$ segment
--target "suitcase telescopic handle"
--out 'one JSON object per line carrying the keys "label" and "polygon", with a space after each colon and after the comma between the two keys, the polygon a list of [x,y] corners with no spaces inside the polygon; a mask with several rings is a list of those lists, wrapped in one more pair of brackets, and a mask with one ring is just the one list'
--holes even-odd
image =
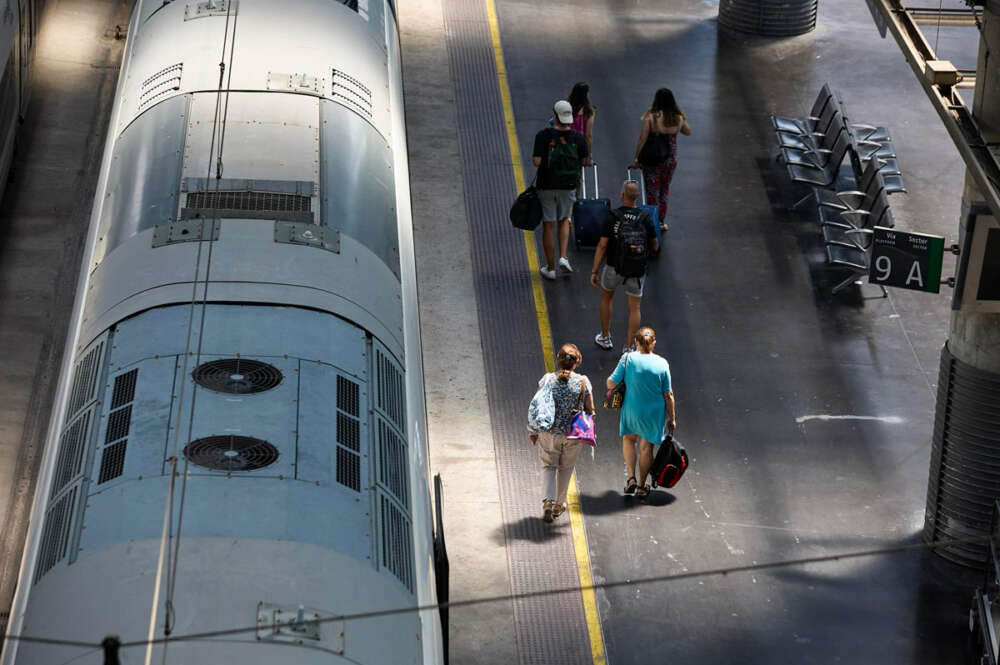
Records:
{"label": "suitcase telescopic handle", "polygon": [[[644,179],[641,169],[626,168],[626,176],[627,180],[638,182],[640,187],[641,204],[645,204],[647,200],[646,197],[646,191]],[[640,175],[637,179],[632,176],[633,171],[639,171]]]}
{"label": "suitcase telescopic handle", "polygon": [[[582,199],[587,199],[587,194],[586,179],[585,175],[586,171],[586,167],[581,167],[581,187]],[[595,199],[599,198],[599,187],[598,180],[597,163],[593,161],[594,181],[594,185]]]}

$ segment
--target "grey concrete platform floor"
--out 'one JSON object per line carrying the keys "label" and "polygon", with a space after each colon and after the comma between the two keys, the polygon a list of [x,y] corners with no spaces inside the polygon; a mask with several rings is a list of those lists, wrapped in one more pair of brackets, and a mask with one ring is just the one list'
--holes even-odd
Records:
{"label": "grey concrete platform floor", "polygon": [[0,609],[9,608],[16,580],[31,501],[64,346],[102,152],[123,43],[113,38],[115,24],[127,25],[129,2],[122,0],[49,0],[40,19],[31,100],[25,116],[11,178],[0,206],[0,364],[5,369],[0,379],[0,525]]}
{"label": "grey concrete platform floor", "polygon": [[[947,333],[950,291],[938,296],[895,291],[886,300],[828,294],[840,276],[826,269],[814,211],[791,215],[786,207],[798,194],[775,163],[768,114],[804,115],[824,81],[841,91],[853,121],[889,124],[910,193],[891,196],[897,226],[957,238],[963,165],[893,40],[881,41],[864,4],[833,0],[821,3],[818,30],[794,39],[766,40],[718,30],[715,3],[681,0],[657,3],[610,0],[537,3],[501,0],[499,12],[521,148],[529,156],[532,137],[575,81],[588,80],[598,112],[594,141],[607,195],[615,197],[637,138],[640,116],[658,86],[671,87],[691,121],[694,136],[679,138],[677,173],[672,185],[666,248],[647,278],[642,321],[658,330],[658,351],[671,361],[678,403],[679,434],[694,458],[692,471],[679,486],[645,504],[623,502],[621,461],[615,415],[602,412],[596,463],[584,460],[578,471],[595,578],[607,580],[780,560],[918,542],[923,517],[939,352]],[[967,663],[968,576],[928,554],[908,554],[650,586],[617,588],[601,595],[601,610],[611,664],[645,663],[670,636],[670,663]],[[545,285],[556,344],[573,340],[585,350],[584,371],[601,384],[618,359],[590,342],[598,329],[598,292],[585,282],[593,254],[572,252],[577,275]],[[618,349],[624,341],[625,307],[620,295],[611,329]],[[941,33],[941,48],[963,49],[955,33]],[[873,420],[810,419],[824,415],[885,418]],[[946,259],[945,276],[953,274],[953,262]]]}
{"label": "grey concrete platform floor", "polygon": [[[880,41],[864,4],[833,0],[821,3],[818,30],[798,38],[769,40],[718,31],[712,1],[569,0],[544,3],[498,0],[500,24],[522,153],[528,161],[532,137],[576,80],[589,80],[598,112],[595,142],[606,195],[614,196],[635,144],[639,116],[657,87],[670,86],[691,118],[695,136],[681,139],[665,253],[650,270],[643,319],[659,331],[661,352],[673,362],[681,436],[694,456],[694,469],[680,486],[644,504],[624,501],[616,419],[602,412],[597,459],[583,458],[577,468],[594,575],[599,582],[920,542],[939,351],[946,337],[950,296],[894,291],[888,299],[867,299],[864,292],[829,295],[840,276],[824,268],[819,231],[809,214],[786,211],[797,193],[774,163],[768,113],[803,115],[826,80],[842,92],[854,121],[889,124],[910,192],[890,198],[898,227],[956,237],[963,166],[893,41]],[[598,595],[610,663],[967,663],[969,585],[978,579],[928,554],[907,554],[654,586],[618,588]],[[463,449],[456,445],[483,423],[447,417],[449,404],[476,384],[447,382],[479,370],[475,324],[463,229],[447,228],[442,219],[458,221],[463,208],[452,187],[459,182],[447,66],[433,37],[424,33],[411,43],[408,77],[422,65],[438,71],[407,86],[415,209],[424,243],[420,267],[432,432],[448,433],[449,446],[436,448],[435,469],[471,484],[474,500],[488,506],[495,492],[487,444]],[[618,358],[589,343],[598,327],[597,292],[585,284],[592,254],[570,252],[579,273],[545,287],[556,343],[575,341],[585,352],[584,370],[600,385]],[[476,577],[474,556],[484,553],[474,532],[493,530],[497,511],[479,513],[453,490],[446,506],[446,531],[461,535],[453,553],[453,596],[464,598],[486,589],[463,586]],[[451,624],[454,662],[482,662],[496,642],[486,610],[476,615],[454,612]],[[942,28],[939,53],[964,67],[975,62],[969,33]],[[441,29],[435,12],[409,18],[411,28]],[[492,608],[499,632],[510,630],[510,607]],[[485,578],[499,591],[505,581],[495,558]],[[622,344],[624,302],[618,300],[613,329]],[[884,418],[871,420],[814,418],[833,415]],[[511,347],[512,364],[526,354]],[[945,277],[954,265],[946,256]]]}

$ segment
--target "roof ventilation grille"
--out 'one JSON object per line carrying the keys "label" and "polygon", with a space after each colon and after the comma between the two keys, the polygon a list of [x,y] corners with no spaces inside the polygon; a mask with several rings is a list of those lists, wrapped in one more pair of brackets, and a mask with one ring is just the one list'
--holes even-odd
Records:
{"label": "roof ventilation grille", "polygon": [[224,436],[212,436],[194,440],[184,447],[184,456],[194,464],[205,468],[227,472],[250,471],[266,467],[278,460],[279,452],[275,446],[265,441],[251,437],[226,435]]}
{"label": "roof ventilation grille", "polygon": [[232,394],[249,394],[262,392],[274,388],[282,381],[283,375],[277,367],[260,361],[238,358],[229,358],[206,362],[195,368],[192,373],[193,380],[200,386],[218,392]]}

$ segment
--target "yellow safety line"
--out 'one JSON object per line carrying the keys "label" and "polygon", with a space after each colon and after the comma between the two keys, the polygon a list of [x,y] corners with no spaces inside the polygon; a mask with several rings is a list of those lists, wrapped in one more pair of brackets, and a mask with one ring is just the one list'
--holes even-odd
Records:
{"label": "yellow safety line", "polygon": [[[606,665],[607,660],[594,589],[589,554],[575,475],[571,479],[568,491],[568,509],[583,603],[594,665]],[[517,192],[521,192],[525,185],[511,99],[500,36],[496,8],[494,0],[484,0],[486,7],[510,153]],[[551,372],[555,369],[553,343],[545,297],[539,272],[539,261],[533,232],[524,231],[524,238],[540,339],[546,370]]]}

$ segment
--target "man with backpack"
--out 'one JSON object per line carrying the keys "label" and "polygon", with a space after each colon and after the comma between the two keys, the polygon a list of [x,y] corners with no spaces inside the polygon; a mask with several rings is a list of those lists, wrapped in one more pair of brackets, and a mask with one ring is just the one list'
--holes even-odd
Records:
{"label": "man with backpack", "polygon": [[535,185],[542,208],[543,246],[548,264],[540,269],[541,276],[554,281],[556,277],[555,244],[557,220],[558,224],[559,259],[558,265],[561,272],[569,274],[573,270],[566,256],[570,232],[570,219],[582,167],[591,163],[588,146],[585,137],[579,132],[572,129],[573,115],[572,106],[565,100],[555,102],[553,125],[538,132],[534,140],[533,163],[537,168]]}
{"label": "man with backpack", "polygon": [[[610,322],[614,292],[619,285],[624,286],[629,310],[628,327],[625,349],[630,348],[641,322],[640,303],[648,257],[659,250],[654,223],[649,214],[637,206],[640,193],[638,182],[629,180],[623,184],[621,192],[622,206],[610,211],[596,249],[590,282],[594,286],[602,289],[602,299],[600,305],[601,331],[595,337],[595,343],[604,350],[611,350],[613,345],[610,333]],[[606,259],[605,267],[600,271],[601,262]]]}

